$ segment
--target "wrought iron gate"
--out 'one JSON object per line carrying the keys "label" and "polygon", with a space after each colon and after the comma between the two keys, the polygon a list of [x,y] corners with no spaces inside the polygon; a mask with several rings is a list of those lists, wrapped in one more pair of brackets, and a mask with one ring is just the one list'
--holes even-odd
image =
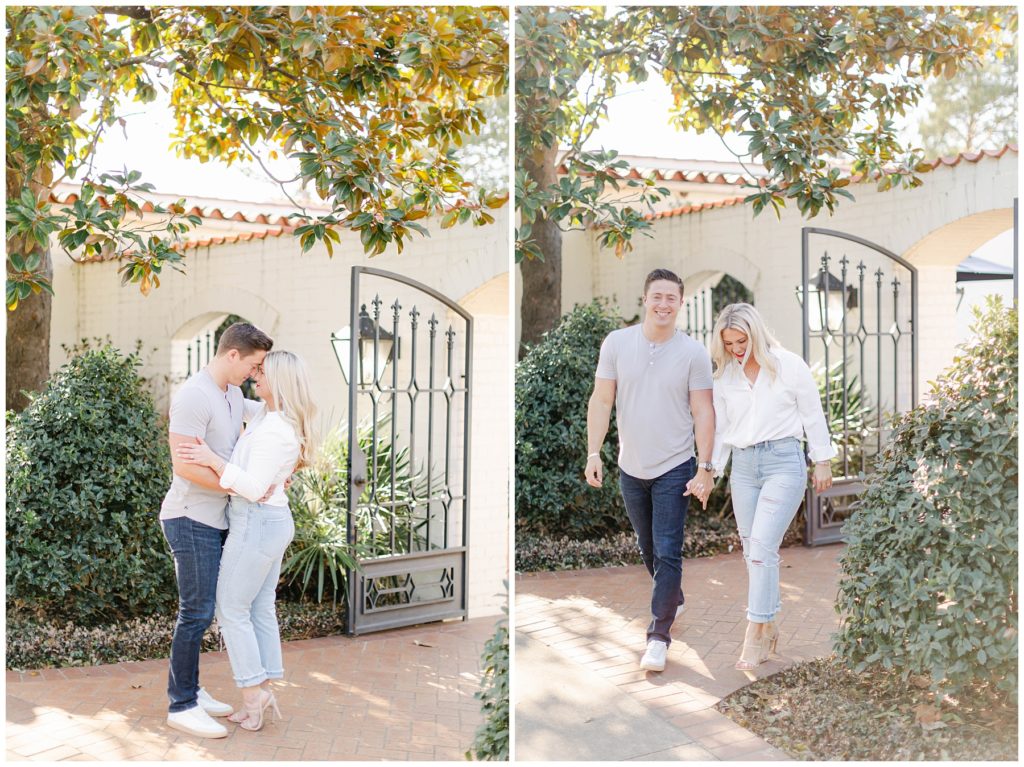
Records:
{"label": "wrought iron gate", "polygon": [[356,549],[360,567],[348,570],[348,633],[352,635],[466,615],[470,448],[470,406],[472,367],[472,317],[457,304],[431,288],[400,275],[358,265],[352,269],[350,323],[348,337],[348,540]]}
{"label": "wrought iron gate", "polygon": [[[806,545],[818,545],[842,540],[842,527],[855,501],[864,488],[862,478],[887,440],[891,414],[915,407],[918,400],[917,362],[918,300],[918,277],[916,268],[886,248],[856,236],[834,230],[808,227],[802,228],[802,283],[799,296],[803,315],[803,358],[825,377],[823,404],[834,442],[839,446],[838,471],[832,488],[819,495],[809,488],[806,500]],[[812,250],[812,234],[827,239],[819,258]],[[830,256],[826,244],[841,241],[841,257]],[[813,257],[820,268],[813,277],[810,272]]]}

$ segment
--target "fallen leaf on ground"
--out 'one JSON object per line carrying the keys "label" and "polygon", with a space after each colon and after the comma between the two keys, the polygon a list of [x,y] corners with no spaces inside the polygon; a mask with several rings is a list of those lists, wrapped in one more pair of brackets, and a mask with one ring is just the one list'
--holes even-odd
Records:
{"label": "fallen leaf on ground", "polygon": [[915,719],[919,724],[926,725],[940,721],[941,717],[941,713],[939,709],[930,704],[920,704],[913,709],[915,715]]}

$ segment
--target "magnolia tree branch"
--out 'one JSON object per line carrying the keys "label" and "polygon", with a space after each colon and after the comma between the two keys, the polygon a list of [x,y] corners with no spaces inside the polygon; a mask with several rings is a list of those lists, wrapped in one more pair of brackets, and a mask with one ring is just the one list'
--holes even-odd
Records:
{"label": "magnolia tree branch", "polygon": [[145,6],[98,6],[97,10],[104,14],[109,14],[127,17],[139,20],[153,21],[152,8]]}

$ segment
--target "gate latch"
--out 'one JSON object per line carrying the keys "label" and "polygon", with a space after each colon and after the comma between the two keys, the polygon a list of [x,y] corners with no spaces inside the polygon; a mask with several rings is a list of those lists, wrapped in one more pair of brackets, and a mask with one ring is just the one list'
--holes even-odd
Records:
{"label": "gate latch", "polygon": [[357,447],[351,457],[350,466],[352,484],[361,489],[366,485],[367,479],[367,459],[365,454]]}

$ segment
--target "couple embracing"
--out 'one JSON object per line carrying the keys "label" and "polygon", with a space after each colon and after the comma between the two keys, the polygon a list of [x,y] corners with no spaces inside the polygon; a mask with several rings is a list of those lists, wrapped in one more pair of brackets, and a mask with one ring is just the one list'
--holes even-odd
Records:
{"label": "couple embracing", "polygon": [[601,487],[603,474],[600,454],[613,404],[618,415],[620,491],[646,567],[654,579],[646,651],[639,662],[642,670],[664,670],[672,624],[683,608],[682,557],[685,519],[690,496],[704,505],[732,454],[731,497],[748,573],[747,628],[737,669],[750,670],[766,660],[778,643],[777,615],[781,607],[779,584],[779,547],[806,491],[807,469],[801,438],[806,437],[808,457],[814,462],[813,483],[818,493],[832,486],[830,460],[835,454],[812,373],[802,358],[786,350],[771,336],[758,312],[750,304],[734,304],[724,307],[714,324],[710,356],[704,346],[675,327],[683,296],[682,280],[668,269],[656,269],[647,276],[643,290],[644,322],[609,333],[602,345],[588,412],[588,452],[585,475],[590,486]]}
{"label": "couple embracing", "polygon": [[[268,712],[279,713],[270,682],[284,675],[275,601],[283,554],[294,536],[294,526],[283,486],[294,471],[310,462],[315,447],[312,426],[314,410],[306,368],[300,358],[288,351],[272,351],[273,339],[249,323],[235,323],[224,331],[210,364],[189,378],[171,401],[169,428],[174,477],[159,514],[162,528],[173,554],[179,595],[179,609],[170,653],[168,726],[201,737],[225,737],[229,731],[212,717],[226,717],[247,730],[261,730]],[[199,661],[202,637],[216,615],[237,687],[241,688],[242,708],[238,711],[214,698],[199,685]],[[240,386],[252,377],[260,402],[244,399]]]}

